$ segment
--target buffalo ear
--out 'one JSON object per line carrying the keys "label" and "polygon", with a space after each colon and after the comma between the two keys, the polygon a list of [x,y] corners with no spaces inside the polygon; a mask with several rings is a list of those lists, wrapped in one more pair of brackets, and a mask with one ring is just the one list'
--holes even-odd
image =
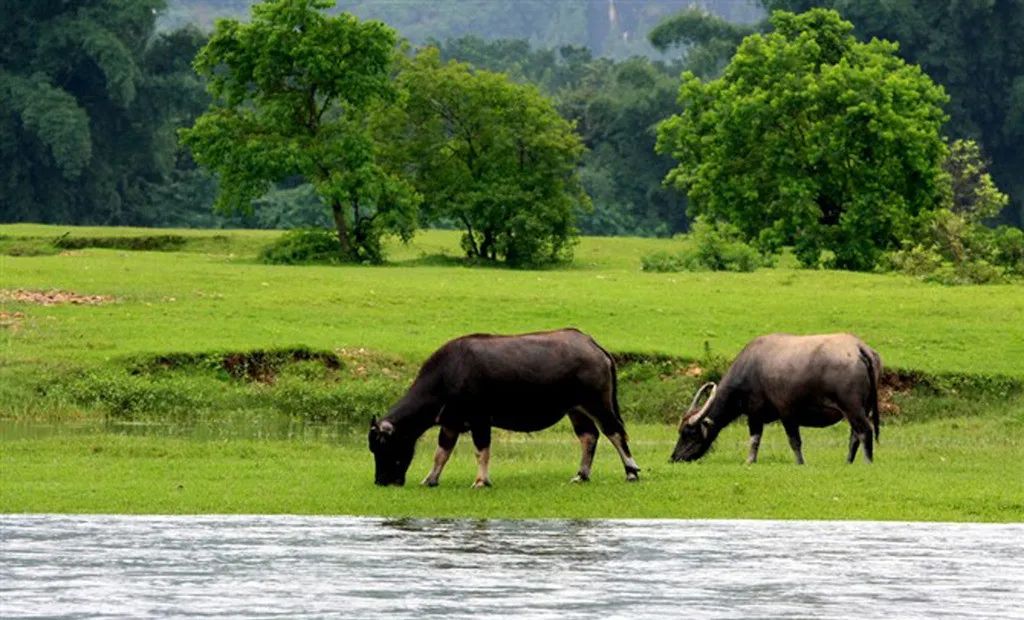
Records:
{"label": "buffalo ear", "polygon": [[376,418],[372,415],[370,419],[369,425],[371,429],[377,428],[378,423]]}
{"label": "buffalo ear", "polygon": [[699,424],[700,429],[704,439],[707,439],[709,437],[710,433],[711,422],[707,418],[703,418]]}

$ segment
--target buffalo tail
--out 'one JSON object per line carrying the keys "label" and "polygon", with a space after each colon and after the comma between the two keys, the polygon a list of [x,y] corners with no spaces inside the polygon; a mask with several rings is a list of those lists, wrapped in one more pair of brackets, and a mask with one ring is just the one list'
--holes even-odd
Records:
{"label": "buffalo tail", "polygon": [[880,372],[881,368],[876,368],[876,359],[873,351],[860,346],[859,350],[861,359],[866,366],[870,387],[868,406],[871,411],[871,418],[874,429],[874,437],[877,442],[880,434],[880,418],[878,396],[877,376]]}

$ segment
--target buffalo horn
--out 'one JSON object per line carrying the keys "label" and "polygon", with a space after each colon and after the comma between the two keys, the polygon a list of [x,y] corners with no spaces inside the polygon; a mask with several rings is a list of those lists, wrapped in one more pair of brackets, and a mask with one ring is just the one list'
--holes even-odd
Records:
{"label": "buffalo horn", "polygon": [[708,382],[701,386],[697,392],[688,410],[690,412],[694,411],[698,403],[706,390],[710,387],[713,395],[717,387],[714,382]]}

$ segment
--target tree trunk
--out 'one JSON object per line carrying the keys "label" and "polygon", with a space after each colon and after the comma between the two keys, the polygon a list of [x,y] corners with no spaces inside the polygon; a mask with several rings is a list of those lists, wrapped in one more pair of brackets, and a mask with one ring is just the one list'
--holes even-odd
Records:
{"label": "tree trunk", "polygon": [[351,243],[349,237],[348,226],[344,216],[341,203],[337,199],[333,199],[331,205],[333,217],[335,222],[340,249],[340,253],[343,260],[350,260],[352,257],[352,252]]}
{"label": "tree trunk", "polygon": [[459,216],[466,227],[467,234],[466,235],[466,239],[468,239],[470,247],[469,246],[470,257],[481,257],[480,250],[476,242],[472,225],[469,219],[465,215],[460,213]]}
{"label": "tree trunk", "polygon": [[492,230],[485,230],[483,240],[480,246],[480,252],[483,258],[494,260],[496,259],[496,251],[494,248],[495,239]]}

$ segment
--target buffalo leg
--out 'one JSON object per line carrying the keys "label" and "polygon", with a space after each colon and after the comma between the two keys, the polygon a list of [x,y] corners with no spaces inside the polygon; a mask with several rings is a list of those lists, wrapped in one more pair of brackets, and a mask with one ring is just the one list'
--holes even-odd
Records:
{"label": "buffalo leg", "polygon": [[619,454],[626,473],[626,480],[630,482],[639,480],[640,469],[632,456],[629,448],[625,430],[620,417],[616,412],[617,410],[610,396],[607,402],[595,402],[583,407],[596,421],[601,430],[608,438]]}
{"label": "buffalo leg", "polygon": [[857,434],[851,427],[849,443],[849,449],[847,459],[847,463],[852,463],[855,459],[856,453],[860,444]]}
{"label": "buffalo leg", "polygon": [[639,475],[640,469],[631,454],[628,444],[627,438],[624,430],[620,432],[606,433],[610,441],[618,452],[623,463],[626,474],[626,481],[631,482],[639,480]]}
{"label": "buffalo leg", "polygon": [[445,427],[441,427],[438,438],[438,446],[435,452],[433,467],[426,477],[422,482],[423,485],[433,487],[438,485],[439,478],[458,440],[459,432]]}
{"label": "buffalo leg", "polygon": [[491,435],[491,429],[490,425],[480,425],[471,427],[471,433],[476,451],[478,470],[476,478],[472,486],[474,488],[491,487],[491,482],[489,476],[489,466]]}
{"label": "buffalo leg", "polygon": [[748,457],[746,463],[751,464],[756,463],[763,432],[763,420],[754,416],[748,415],[747,420],[750,439]]}
{"label": "buffalo leg", "polygon": [[851,442],[850,451],[848,455],[848,463],[852,463],[856,450],[855,441],[863,445],[863,450],[865,461],[869,463],[873,462],[873,439],[871,422],[866,414],[862,412],[857,415],[847,416],[851,427]]}
{"label": "buffalo leg", "polygon": [[575,408],[568,414],[576,435],[580,442],[582,455],[579,470],[571,482],[587,482],[590,478],[591,469],[596,450],[599,434],[597,427],[592,419],[585,413]]}
{"label": "buffalo leg", "polygon": [[784,420],[783,424],[785,431],[788,437],[790,446],[794,453],[797,465],[804,465],[804,459],[802,453],[802,440],[800,434],[799,425],[793,422],[785,422]]}

